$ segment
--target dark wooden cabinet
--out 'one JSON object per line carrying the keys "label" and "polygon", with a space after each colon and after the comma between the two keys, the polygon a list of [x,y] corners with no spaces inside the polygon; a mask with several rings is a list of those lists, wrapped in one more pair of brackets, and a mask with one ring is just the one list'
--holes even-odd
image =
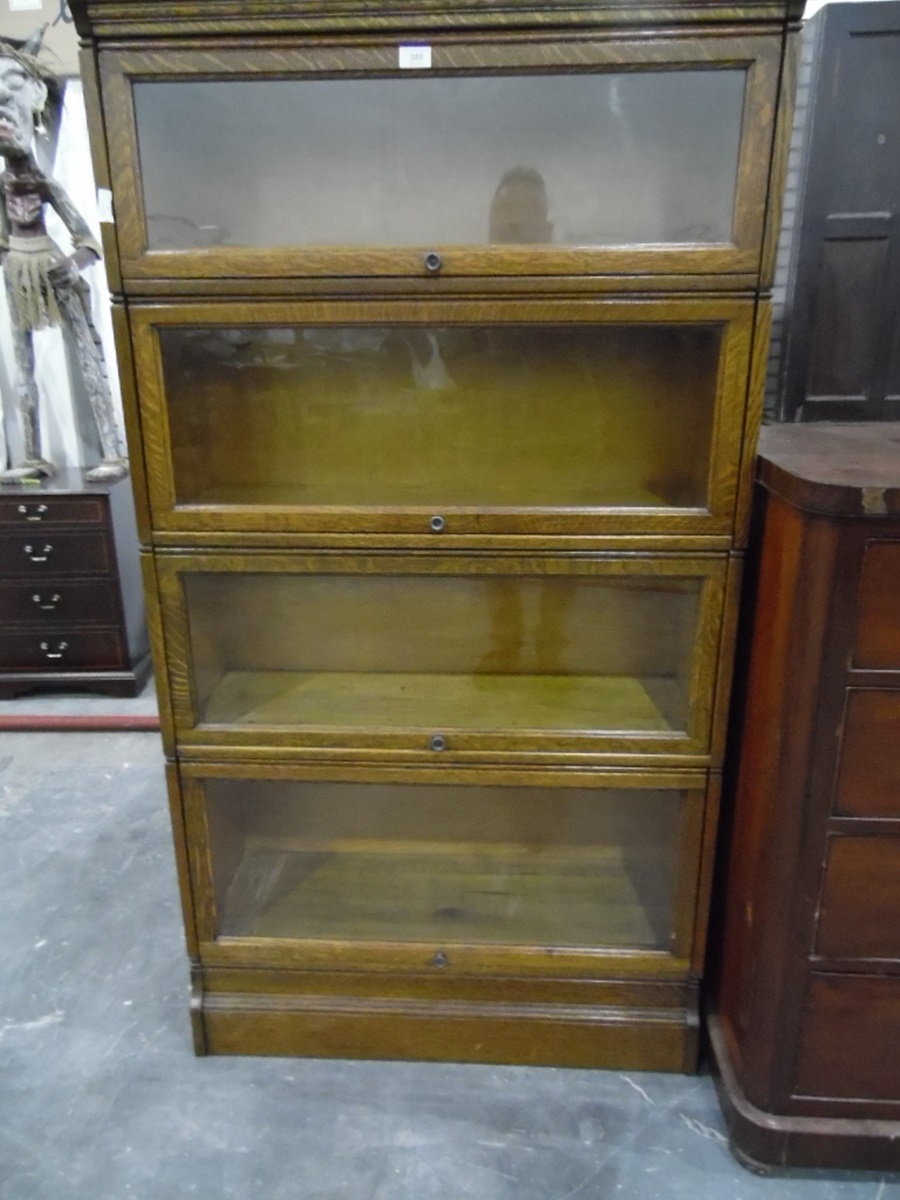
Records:
{"label": "dark wooden cabinet", "polygon": [[763,430],[758,489],[760,536],[750,661],[739,738],[739,773],[729,850],[722,960],[711,1027],[723,1102],[736,1149],[751,1161],[769,1164],[896,1169],[900,1166],[900,623],[900,431],[896,424],[779,426]]}
{"label": "dark wooden cabinet", "polygon": [[811,44],[815,65],[810,107],[808,140],[799,167],[801,174],[797,231],[787,303],[785,365],[779,412],[784,421],[897,420],[900,416],[900,154],[900,2],[828,3],[816,13],[803,32]]}
{"label": "dark wooden cabinet", "polygon": [[69,470],[37,485],[5,485],[0,495],[0,694],[6,697],[38,688],[77,689],[135,696],[149,677],[150,660],[134,509],[129,480],[106,485],[88,483],[81,471]]}
{"label": "dark wooden cabinet", "polygon": [[307,1054],[693,1069],[735,625],[769,311],[773,242],[790,101],[784,54],[799,12],[784,3],[650,5],[639,20],[616,3],[274,3],[76,0],[99,183],[112,189],[116,221],[104,234],[117,308],[187,938],[195,985],[194,1028],[197,1052]]}

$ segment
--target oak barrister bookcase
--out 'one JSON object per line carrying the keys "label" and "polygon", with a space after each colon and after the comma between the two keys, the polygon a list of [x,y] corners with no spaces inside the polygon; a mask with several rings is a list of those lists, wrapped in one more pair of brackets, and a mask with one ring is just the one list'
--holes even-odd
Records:
{"label": "oak barrister bookcase", "polygon": [[790,94],[786,50],[800,7],[776,3],[636,5],[418,0],[398,3],[77,0],[98,182],[112,191],[116,223],[105,228],[130,423],[185,921],[195,984],[193,1015],[197,1051],[487,1060],[681,1070],[692,1069],[737,598],[769,316],[768,302]]}

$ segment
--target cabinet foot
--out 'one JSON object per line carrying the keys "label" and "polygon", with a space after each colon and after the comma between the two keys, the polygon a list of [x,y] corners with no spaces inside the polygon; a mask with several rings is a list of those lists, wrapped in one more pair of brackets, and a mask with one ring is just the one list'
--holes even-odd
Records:
{"label": "cabinet foot", "polygon": [[900,1169],[900,1120],[879,1120],[778,1114],[757,1108],[745,1095],[731,1060],[718,1016],[713,1012],[708,1022],[712,1072],[729,1133],[732,1153],[740,1164],[757,1174],[768,1174],[780,1168],[790,1168],[893,1171]]}

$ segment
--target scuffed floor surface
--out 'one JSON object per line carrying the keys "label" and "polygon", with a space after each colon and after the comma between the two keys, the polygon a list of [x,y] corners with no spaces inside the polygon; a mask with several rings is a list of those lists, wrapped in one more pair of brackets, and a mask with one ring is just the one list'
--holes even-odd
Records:
{"label": "scuffed floor surface", "polygon": [[745,1170],[730,1156],[709,1078],[564,1070],[275,1059],[195,1059],[190,1045],[187,976],[157,734],[0,734],[0,1200],[179,1200],[183,1197],[289,1200],[801,1200],[900,1200],[900,1178],[816,1173],[758,1177]]}

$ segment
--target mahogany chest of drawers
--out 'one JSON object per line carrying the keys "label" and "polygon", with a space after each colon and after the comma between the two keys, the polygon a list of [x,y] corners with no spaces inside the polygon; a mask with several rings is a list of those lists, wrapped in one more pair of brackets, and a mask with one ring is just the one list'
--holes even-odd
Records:
{"label": "mahogany chest of drawers", "polygon": [[0,698],[39,688],[75,688],[125,696],[137,694],[149,675],[149,654],[131,486],[128,479],[108,485],[87,483],[81,471],[65,471],[40,486],[5,485],[0,493]]}
{"label": "mahogany chest of drawers", "polygon": [[788,426],[763,431],[758,479],[759,555],[745,701],[739,724],[740,754],[728,873],[723,955],[711,1035],[735,1150],[755,1163],[890,1169],[900,1168],[900,425]]}

